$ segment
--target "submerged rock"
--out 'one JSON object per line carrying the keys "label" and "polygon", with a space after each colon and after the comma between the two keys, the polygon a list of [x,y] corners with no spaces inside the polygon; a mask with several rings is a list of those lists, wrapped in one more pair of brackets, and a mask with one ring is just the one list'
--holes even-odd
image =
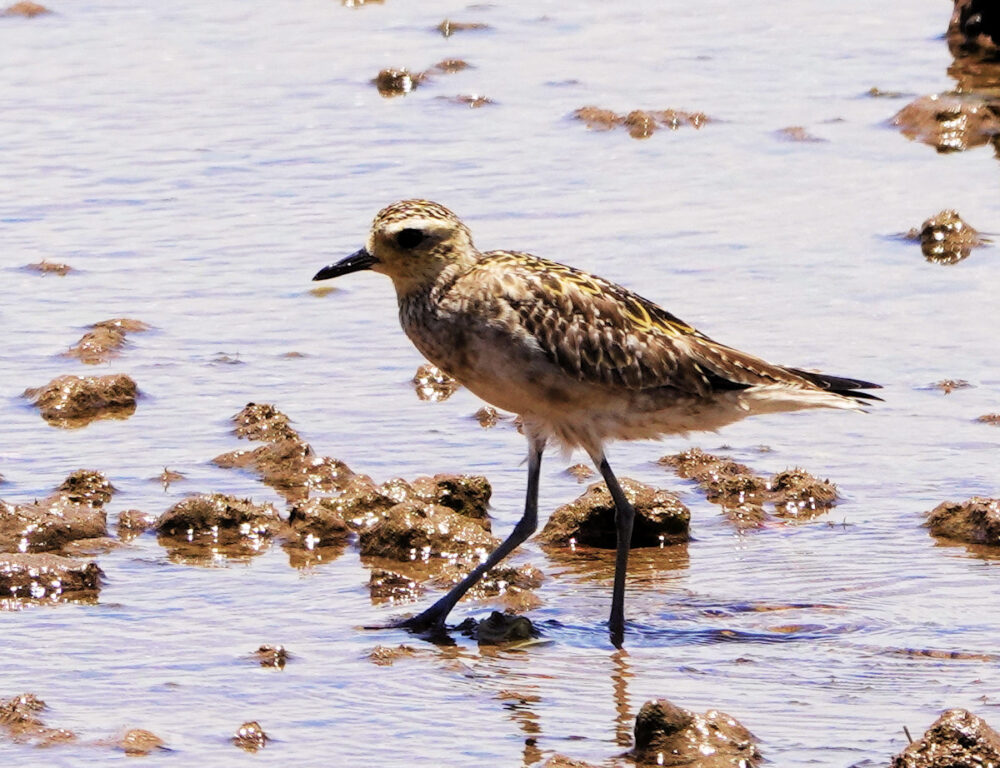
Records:
{"label": "submerged rock", "polygon": [[72,347],[64,355],[71,357],[75,357],[85,364],[97,364],[105,362],[117,356],[126,342],[126,335],[130,332],[140,332],[148,330],[149,326],[140,321],[126,318],[117,318],[95,323],[87,333]]}
{"label": "submerged rock", "polygon": [[958,708],[945,711],[920,739],[912,743],[892,759],[890,768],[968,768],[1000,765],[1000,735],[982,719],[966,710]]}
{"label": "submerged rock", "polygon": [[401,658],[413,657],[418,653],[413,647],[405,645],[400,645],[393,648],[385,646],[378,645],[367,655],[371,662],[379,666],[390,666],[397,660]]}
{"label": "submerged rock", "polygon": [[119,515],[117,525],[117,532],[120,539],[128,541],[145,531],[156,526],[157,516],[151,513],[147,513],[134,509],[128,509],[123,511]]}
{"label": "submerged rock", "polygon": [[24,394],[40,409],[42,417],[53,426],[74,428],[84,426],[97,419],[109,418],[124,419],[134,412],[138,395],[137,384],[126,374],[117,374],[98,377],[80,377],[69,375],[56,378],[43,387],[28,389]]}
{"label": "submerged rock", "polygon": [[[603,482],[590,485],[585,493],[572,502],[557,509],[552,515],[539,536],[542,542],[555,545],[577,544],[590,547],[610,549],[617,547],[614,501]],[[653,547],[688,541],[689,537],[690,513],[674,494],[664,490],[658,490],[628,478],[621,478],[620,485],[636,512],[632,538],[632,548]]]}
{"label": "submerged rock", "polygon": [[969,256],[973,248],[989,244],[989,240],[980,236],[979,232],[967,224],[955,210],[945,210],[924,221],[919,230],[911,230],[907,234],[908,238],[920,241],[921,250],[927,261],[934,263],[953,264],[963,260]]}
{"label": "submerged rock", "polygon": [[753,735],[733,717],[714,709],[701,714],[695,714],[679,707],[664,699],[646,701],[637,716],[634,730],[635,745],[630,755],[640,765],[677,766],[696,766],[700,768],[752,768],[761,764],[763,758],[756,747]]}
{"label": "submerged rock", "polygon": [[[95,562],[86,562],[48,553],[0,553],[0,594],[6,599],[58,602],[62,600],[84,600],[96,598],[101,586],[102,572]],[[0,608],[4,604],[0,599]]]}
{"label": "submerged rock", "polygon": [[1000,499],[976,496],[964,502],[945,502],[937,506],[930,512],[926,523],[932,535],[971,544],[980,544],[1000,547]]}

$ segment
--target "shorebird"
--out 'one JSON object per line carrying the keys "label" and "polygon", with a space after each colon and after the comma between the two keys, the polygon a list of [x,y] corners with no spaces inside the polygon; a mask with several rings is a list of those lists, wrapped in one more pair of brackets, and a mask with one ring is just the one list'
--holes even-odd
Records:
{"label": "shorebird", "polygon": [[775,365],[715,341],[648,300],[619,285],[577,269],[517,251],[477,251],[467,226],[446,207],[426,200],[404,200],[388,206],[376,215],[364,248],[316,273],[313,280],[324,280],[367,269],[387,275],[395,285],[402,328],[421,354],[486,402],[521,416],[529,447],[525,510],[509,537],[459,584],[421,613],[397,624],[418,633],[442,632],[450,610],[481,577],[530,536],[537,529],[539,472],[543,453],[548,443],[585,450],[600,472],[615,502],[617,550],[609,628],[611,643],[620,649],[624,635],[624,593],[634,512],[606,458],[603,444],[613,439],[646,439],[718,428],[750,415],[822,407],[859,409],[862,402],[880,399],[861,390],[879,388],[873,383]]}

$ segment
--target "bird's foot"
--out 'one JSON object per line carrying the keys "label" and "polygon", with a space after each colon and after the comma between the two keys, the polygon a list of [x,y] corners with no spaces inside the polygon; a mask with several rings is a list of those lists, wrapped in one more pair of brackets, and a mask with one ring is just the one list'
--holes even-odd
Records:
{"label": "bird's foot", "polygon": [[447,642],[453,642],[448,634],[447,628],[444,621],[445,615],[434,612],[428,610],[414,616],[399,620],[391,621],[385,624],[365,627],[365,629],[404,629],[420,637],[436,643]]}

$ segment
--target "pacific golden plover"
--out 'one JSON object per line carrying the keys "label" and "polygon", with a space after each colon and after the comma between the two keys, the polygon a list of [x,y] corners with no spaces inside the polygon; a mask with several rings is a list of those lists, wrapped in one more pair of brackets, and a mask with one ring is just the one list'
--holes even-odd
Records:
{"label": "pacific golden plover", "polygon": [[604,442],[614,439],[644,439],[699,430],[714,430],[750,415],[818,407],[859,408],[859,401],[880,399],[861,390],[879,387],[873,383],[778,366],[718,343],[646,299],[618,285],[576,269],[524,253],[505,251],[478,252],[467,227],[449,209],[428,200],[405,200],[384,208],[375,218],[365,248],[317,272],[314,281],[369,269],[389,276],[395,285],[402,328],[420,352],[489,404],[520,415],[529,445],[527,493],[524,514],[508,538],[478,567],[431,607],[401,624],[416,632],[442,631],[449,612],[470,587],[536,530],[540,462],[547,443],[558,442],[566,451],[579,447],[587,451],[606,483],[616,506],[617,554],[609,628],[613,645],[621,647],[624,630],[624,587],[634,513],[604,455]]}

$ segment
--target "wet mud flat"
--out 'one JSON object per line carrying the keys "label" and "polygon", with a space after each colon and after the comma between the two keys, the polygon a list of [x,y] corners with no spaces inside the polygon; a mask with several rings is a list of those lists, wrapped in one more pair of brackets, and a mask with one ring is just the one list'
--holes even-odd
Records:
{"label": "wet mud flat", "polygon": [[[698,13],[651,4],[626,7],[425,6],[355,0],[297,12],[190,4],[144,11],[16,3],[0,13],[0,63],[15,76],[0,121],[11,145],[1,161],[17,196],[2,216],[9,243],[0,274],[11,288],[0,314],[8,345],[0,355],[0,622],[8,662],[0,676],[0,764],[81,763],[147,755],[229,766],[251,759],[287,763],[570,766],[701,765],[929,766],[996,762],[997,620],[986,607],[1000,588],[995,460],[998,446],[993,270],[1000,212],[992,196],[997,150],[996,20],[988,3],[918,3],[855,20],[832,8],[806,18],[786,3],[744,14],[711,4]],[[547,454],[542,485],[543,528],[523,550],[497,568],[457,607],[448,635],[434,642],[385,626],[424,607],[467,574],[510,530],[523,505],[523,442],[515,417],[482,405],[443,372],[423,365],[401,338],[390,298],[372,280],[310,292],[314,268],[355,244],[380,205],[416,193],[466,210],[483,237],[610,275],[742,349],[864,374],[886,386],[886,405],[865,414],[795,414],[669,443],[613,446],[627,492],[639,510],[627,598],[626,651],[610,650],[604,625],[614,562],[612,504],[589,466]]]}

